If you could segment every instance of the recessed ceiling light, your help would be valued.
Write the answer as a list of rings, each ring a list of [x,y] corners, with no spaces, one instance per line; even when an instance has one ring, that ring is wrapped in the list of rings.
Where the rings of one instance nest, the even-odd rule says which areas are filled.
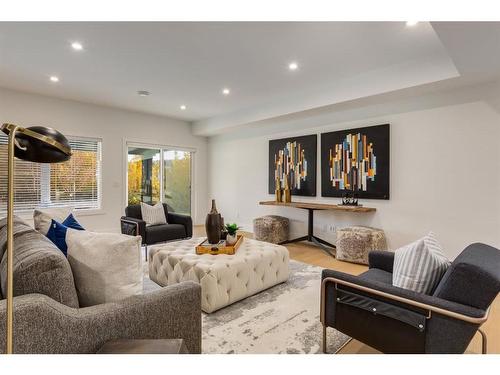
[[[73,49],[78,51],[83,50],[83,46],[80,42],[76,42],[76,41],[72,43],[71,46]]]
[[[229,95],[230,93],[230,89],[228,88],[224,88],[222,91],[223,95]]]
[[[420,22],[418,21],[407,21],[406,24],[407,27],[411,27],[415,26]]]
[[[186,110],[187,109],[186,105],[181,105],[180,108],[182,110]]]
[[[298,64],[295,62],[291,62],[288,66],[289,70],[293,71],[298,69]]]
[[[50,81],[53,82],[59,82],[59,78],[56,76],[50,76]]]
[[[145,90],[141,90],[137,91],[137,93],[138,95],[143,97],[151,95],[150,94],[150,92]]]

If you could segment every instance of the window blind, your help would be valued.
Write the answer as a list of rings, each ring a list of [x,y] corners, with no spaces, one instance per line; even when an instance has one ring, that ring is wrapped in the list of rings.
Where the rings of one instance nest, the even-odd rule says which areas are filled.
[[[62,163],[48,164],[34,163],[15,159],[14,184],[14,207],[16,212],[31,210],[37,208],[62,207],[72,207],[78,209],[98,209],[101,205],[101,139],[68,137],[72,152],[72,157],[67,161]],[[7,173],[8,139],[6,135],[0,134],[0,214],[5,214],[7,207]]]

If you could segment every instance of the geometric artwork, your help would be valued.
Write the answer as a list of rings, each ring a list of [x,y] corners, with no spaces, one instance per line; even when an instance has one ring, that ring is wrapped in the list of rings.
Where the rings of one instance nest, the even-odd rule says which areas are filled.
[[[269,140],[269,194],[275,194],[275,188],[276,178],[279,178],[281,187],[284,188],[286,179],[287,179],[292,195],[307,196],[316,196],[316,175],[317,153],[317,135],[304,136],[273,140]]]
[[[389,199],[389,159],[390,151],[389,147],[390,141],[389,124],[325,133],[321,134],[321,153],[322,197],[341,197],[347,192],[355,192],[358,198]]]

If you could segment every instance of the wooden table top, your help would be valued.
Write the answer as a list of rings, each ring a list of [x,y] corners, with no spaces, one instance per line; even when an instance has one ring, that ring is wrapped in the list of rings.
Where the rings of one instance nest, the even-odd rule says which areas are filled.
[[[279,206],[299,208],[305,209],[322,210],[332,210],[352,212],[373,212],[377,209],[372,207],[358,206],[345,206],[333,204],[314,203],[306,202],[288,202],[290,203],[271,201],[262,201],[258,203],[261,205],[266,205]]]

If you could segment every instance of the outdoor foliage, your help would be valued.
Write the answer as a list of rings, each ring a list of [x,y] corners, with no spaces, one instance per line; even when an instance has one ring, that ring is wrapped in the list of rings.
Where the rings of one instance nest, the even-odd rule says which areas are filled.
[[[164,159],[164,171],[163,202],[168,204],[174,211],[179,213],[190,214],[191,190],[190,191],[191,169],[190,153],[184,152],[176,152],[171,153],[170,151],[169,156],[173,155],[173,159]],[[153,159],[152,163],[151,179],[147,180],[143,179],[143,161],[141,155],[136,155],[128,161],[128,200],[129,204],[137,204],[144,200],[145,196],[152,196],[152,203],[160,201],[160,161]]]
[[[51,173],[50,177],[51,193],[51,201],[54,202],[62,200],[80,200],[97,196],[97,178],[96,174],[97,164],[96,156],[95,152],[78,150],[73,152],[71,159],[67,162],[51,164]]]
[[[190,166],[190,158],[188,153],[176,153],[174,160],[165,161],[164,183],[164,201],[170,205],[175,211],[179,213],[190,214],[190,206],[191,196],[190,181],[191,177]],[[181,154],[188,157],[181,157]]]

